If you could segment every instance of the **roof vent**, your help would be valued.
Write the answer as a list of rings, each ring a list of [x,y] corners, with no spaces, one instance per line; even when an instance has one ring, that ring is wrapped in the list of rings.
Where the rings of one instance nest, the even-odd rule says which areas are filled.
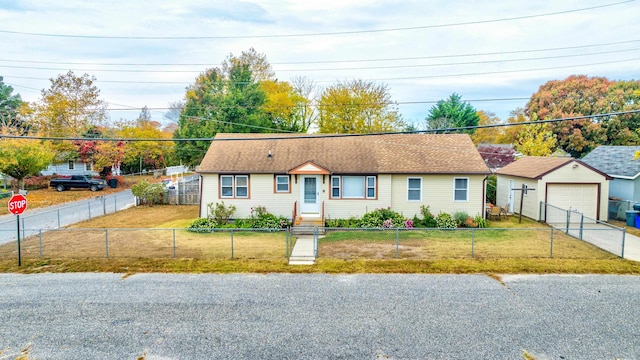
[[[270,149],[267,156],[268,158],[272,158],[272,152]]]

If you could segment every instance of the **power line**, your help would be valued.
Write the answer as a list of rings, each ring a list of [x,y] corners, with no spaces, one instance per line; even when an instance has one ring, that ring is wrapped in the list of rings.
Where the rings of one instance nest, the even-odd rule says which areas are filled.
[[[415,60],[438,59],[484,56],[506,55],[541,52],[562,51],[604,46],[610,46],[640,42],[640,39],[633,40],[585,45],[555,47],[551,48],[533,49],[493,52],[473,53],[442,55],[438,55],[411,57],[364,59],[330,60],[302,61],[280,62],[270,62],[271,65],[299,65],[322,64],[354,63],[373,62],[400,61]],[[85,62],[36,61],[32,60],[0,59],[0,62],[43,64],[66,65],[84,65],[107,66],[222,66],[222,64],[200,63],[107,63]]]
[[[633,2],[636,0],[627,0],[623,1],[595,6],[561,11],[537,14],[494,19],[442,24],[407,27],[345,31],[310,33],[288,34],[246,35],[210,36],[116,36],[94,35],[80,35],[68,34],[28,32],[5,30],[0,30],[0,33],[28,36],[89,39],[108,39],[131,40],[199,40],[222,39],[242,39],[275,38],[310,37],[321,36],[348,35],[360,34],[405,31],[420,30],[484,24],[490,23],[529,19],[567,14],[604,8]]]
[[[20,139],[43,140],[91,141],[116,141],[139,142],[148,142],[152,141],[163,142],[171,141],[175,142],[192,141],[238,141],[259,140],[263,141],[268,140],[311,139],[322,138],[355,137],[362,137],[378,135],[395,135],[399,134],[430,133],[439,133],[456,132],[466,130],[527,125],[553,123],[568,121],[584,120],[605,117],[622,115],[639,114],[640,110],[630,110],[624,111],[607,113],[541,120],[529,121],[513,123],[506,123],[483,125],[459,127],[410,131],[370,133],[360,134],[329,134],[315,135],[299,133],[299,136],[278,137],[277,135],[271,137],[247,138],[225,138],[221,139],[207,138],[189,138],[155,139],[123,138],[98,138],[76,137],[58,137],[36,136],[27,136],[0,134],[0,139]],[[245,125],[247,124],[232,123],[236,125]]]
[[[515,59],[487,60],[448,63],[426,64],[394,65],[381,66],[363,67],[320,68],[296,69],[278,69],[279,72],[302,72],[325,71],[369,70],[394,69],[431,67],[469,65],[519,62],[527,61],[556,59],[593,56],[598,55],[638,51],[640,48],[634,48],[632,49],[613,50],[607,51],[595,52],[584,54],[576,54],[558,55],[542,57],[521,58]],[[132,73],[202,73],[202,70],[161,70],[133,69],[84,69],[80,68],[74,69],[12,65],[0,65],[0,68],[27,69],[40,70],[54,70],[65,71],[70,70],[78,72],[109,72]]]

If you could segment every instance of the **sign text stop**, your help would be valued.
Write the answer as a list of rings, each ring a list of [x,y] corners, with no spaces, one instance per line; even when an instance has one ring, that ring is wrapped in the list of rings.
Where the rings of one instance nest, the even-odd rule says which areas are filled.
[[[11,197],[11,198],[8,203],[8,208],[9,212],[15,215],[19,215],[21,214],[26,210],[27,206],[27,200],[24,195],[20,194],[16,194]]]

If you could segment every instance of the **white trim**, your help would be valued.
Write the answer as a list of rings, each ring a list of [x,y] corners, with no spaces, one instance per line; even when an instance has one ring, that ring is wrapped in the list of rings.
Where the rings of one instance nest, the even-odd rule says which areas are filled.
[[[453,201],[456,202],[469,202],[469,195],[470,182],[468,177],[454,177],[453,180]],[[464,190],[456,188],[456,180],[466,180],[466,184],[465,193],[466,195],[464,200],[460,200],[456,199],[456,191],[459,190]]]
[[[423,189],[422,190],[423,178],[421,177],[408,177],[407,180],[407,201],[410,202],[420,202],[422,201],[422,197]],[[420,184],[420,186],[418,189],[412,188],[409,187],[410,180],[419,180]],[[409,196],[409,192],[410,190],[414,191],[418,190],[419,192],[419,199],[410,199]]]
[[[275,178],[276,186],[275,191],[276,189],[276,193],[289,193],[290,191],[290,176],[288,175],[276,175]],[[287,189],[285,190],[280,190],[278,189],[278,185],[285,185],[285,183],[279,183],[278,180],[280,178],[284,178],[286,179],[286,183]]]
[[[235,191],[234,190],[234,183],[235,185],[234,176],[232,175],[220,175],[220,198],[234,198]],[[231,180],[231,184],[232,185],[228,186],[229,185],[223,186],[223,178],[230,178]],[[231,195],[224,195],[223,190],[223,188],[228,188],[230,187],[231,189]]]
[[[375,199],[377,196],[377,176],[376,176],[370,175],[372,176],[365,176],[365,198],[368,199]],[[370,187],[368,182],[370,178],[373,179],[373,185],[374,186]],[[368,191],[371,187],[373,190],[373,196],[369,196]]]

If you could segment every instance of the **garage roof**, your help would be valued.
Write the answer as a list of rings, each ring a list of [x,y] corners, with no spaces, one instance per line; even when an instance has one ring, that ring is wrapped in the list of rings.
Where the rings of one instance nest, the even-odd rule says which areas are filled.
[[[604,176],[605,178],[610,179],[610,177],[606,174],[581,161],[568,157],[545,157],[527,156],[519,159],[511,163],[495,172],[497,174],[514,176],[539,180],[544,176],[549,173],[570,163],[574,162],[582,165]]]
[[[635,153],[640,150],[640,146],[599,146],[584,157],[582,161],[599,170],[613,177],[634,179],[640,175],[640,160],[634,160]]]

